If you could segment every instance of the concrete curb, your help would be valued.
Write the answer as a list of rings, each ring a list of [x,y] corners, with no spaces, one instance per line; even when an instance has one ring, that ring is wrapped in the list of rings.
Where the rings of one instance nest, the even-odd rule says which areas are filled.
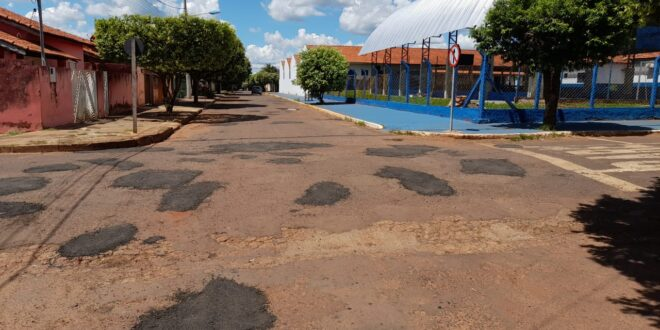
[[[490,134],[468,134],[456,132],[443,132],[421,131],[396,131],[405,134],[424,136],[440,136],[449,137],[457,139],[472,139],[476,140],[481,139],[506,139],[515,138],[523,136],[528,137],[564,137],[573,136],[596,137],[632,136],[641,136],[660,133],[660,130],[632,130],[630,131],[554,131],[544,132],[522,133]]]
[[[373,129],[382,130],[384,129],[384,126],[379,124],[363,120],[332,111],[316,106],[283,97],[277,95],[271,94],[266,94],[271,96],[292,102],[308,107],[331,116],[337,118],[344,120],[353,122],[357,124],[364,123],[365,126]]]
[[[171,126],[159,128],[156,132],[152,133],[133,137],[117,138],[112,139],[106,138],[100,141],[62,144],[45,144],[0,146],[0,153],[34,153],[57,152],[96,150],[137,147],[148,145],[164,141],[180,128],[187,124],[199,115],[205,108],[206,108],[206,107],[193,111],[189,111],[190,115],[183,118],[178,122],[171,122]]]

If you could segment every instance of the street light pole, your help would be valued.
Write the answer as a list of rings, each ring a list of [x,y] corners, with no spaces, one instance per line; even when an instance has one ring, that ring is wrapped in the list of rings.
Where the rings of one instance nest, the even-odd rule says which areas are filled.
[[[187,4],[187,0],[183,0],[184,8],[184,15],[188,15]]]
[[[38,11],[39,19],[40,41],[41,64],[42,68],[46,66],[46,61],[44,43],[43,21],[42,14],[42,7],[41,0],[37,0]]]

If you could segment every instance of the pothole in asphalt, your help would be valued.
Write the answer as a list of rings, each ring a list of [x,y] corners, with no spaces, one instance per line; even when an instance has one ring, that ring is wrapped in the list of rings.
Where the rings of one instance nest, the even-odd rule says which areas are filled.
[[[164,194],[161,200],[158,211],[175,211],[182,212],[196,209],[204,200],[212,195],[214,191],[224,186],[217,182],[200,182],[198,183],[176,187]]]
[[[175,298],[177,303],[170,307],[164,309],[152,311],[140,317],[138,322],[132,329],[269,329],[273,327],[276,318],[268,309],[268,301],[264,293],[255,288],[243,285],[229,279],[215,278],[210,281],[201,292],[193,293],[178,293]]]
[[[181,158],[180,157],[179,162],[187,162],[204,163],[210,163],[214,161],[213,159],[205,158],[196,158],[190,157],[188,158]]]
[[[412,158],[422,156],[427,154],[430,152],[438,150],[438,147],[419,145],[393,145],[388,148],[367,148],[366,154],[372,156],[388,157],[403,158]]]
[[[303,122],[301,121],[274,121],[271,123],[276,125],[280,124],[303,124]]]
[[[311,186],[306,190],[304,195],[295,201],[298,204],[304,205],[321,206],[332,205],[349,197],[350,195],[350,190],[342,185],[334,182],[325,181],[316,183]]]
[[[270,154],[278,156],[291,157],[301,157],[313,155],[312,153],[300,152],[271,152]]]
[[[76,170],[80,168],[78,165],[70,163],[63,163],[61,164],[55,164],[47,165],[32,167],[23,170],[24,173],[45,173],[52,172],[71,171]]]
[[[404,188],[414,191],[421,195],[430,196],[450,196],[455,194],[455,190],[449,185],[447,181],[438,178],[430,174],[399,167],[391,167],[387,166],[379,170],[375,175],[384,178],[397,179]]]
[[[29,191],[38,190],[44,188],[50,182],[48,179],[41,177],[10,177],[8,178],[0,178],[0,196],[8,195],[18,193]]]
[[[4,202],[0,201],[0,218],[9,218],[36,213],[41,211],[45,209],[45,206],[43,204],[22,202]]]
[[[258,158],[257,157],[256,155],[247,155],[243,154],[241,155],[236,155],[231,158],[235,158],[241,159],[245,160]]]
[[[201,174],[201,171],[191,170],[144,170],[120,177],[115,180],[112,185],[114,187],[121,187],[145,190],[175,188],[191,181]]]
[[[99,229],[95,231],[80,235],[70,240],[60,247],[57,251],[63,256],[69,258],[88,256],[92,256],[116,249],[118,247],[126,244],[132,240],[137,232],[137,228],[131,224],[120,224]]]
[[[142,243],[148,245],[152,245],[157,243],[165,239],[165,237],[157,235],[158,236],[152,236],[142,241]]]
[[[298,158],[278,158],[274,159],[268,160],[268,163],[277,164],[298,164],[302,162],[302,160]]]
[[[126,160],[122,161],[116,158],[97,158],[99,159],[82,160],[95,165],[104,166],[113,166],[120,170],[126,171],[134,169],[143,166],[143,164],[138,162],[130,161]]]
[[[498,175],[509,176],[524,177],[526,172],[524,169],[506,159],[463,159],[461,162],[461,172],[468,174],[479,174]]]
[[[228,144],[214,145],[210,147],[212,153],[217,153],[222,154],[244,152],[266,152],[299,149],[323,148],[332,147],[332,145],[323,143],[310,143],[288,142],[254,142],[252,143],[244,143]]]

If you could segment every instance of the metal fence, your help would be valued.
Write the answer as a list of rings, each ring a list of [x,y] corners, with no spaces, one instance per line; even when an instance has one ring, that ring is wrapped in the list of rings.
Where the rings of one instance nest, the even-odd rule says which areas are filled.
[[[544,106],[541,75],[521,67],[498,64],[500,66],[459,66],[453,69],[444,65],[424,64],[407,65],[403,64],[381,65],[372,65],[371,69],[349,75],[345,91],[337,94],[358,98],[426,105],[447,106],[449,102],[451,76],[456,70],[456,102],[461,107],[479,107],[480,88],[484,87],[484,109],[505,109],[513,107],[524,109],[542,109]],[[653,99],[658,104],[658,89],[657,77],[660,73],[657,67],[658,59],[611,62],[603,65],[585,69],[562,72],[559,108],[617,108],[650,107]],[[487,83],[480,87],[480,80],[483,75]]]

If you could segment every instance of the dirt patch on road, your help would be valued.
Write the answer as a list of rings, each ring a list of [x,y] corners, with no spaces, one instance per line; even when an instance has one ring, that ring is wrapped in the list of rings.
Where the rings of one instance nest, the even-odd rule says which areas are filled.
[[[0,196],[14,194],[29,191],[38,190],[43,188],[47,186],[50,181],[48,179],[40,177],[11,177],[7,178],[0,178]]]
[[[412,158],[422,156],[427,154],[430,152],[438,150],[439,148],[431,146],[417,145],[394,145],[388,148],[367,148],[366,154],[370,156],[388,157],[401,158]]]
[[[203,201],[212,195],[214,191],[222,187],[222,184],[215,182],[201,182],[174,188],[163,195],[158,211],[175,211],[182,212],[196,209]]]
[[[93,232],[83,234],[76,237],[67,242],[58,249],[59,254],[68,258],[97,255],[114,249],[118,247],[126,244],[132,240],[137,232],[137,228],[131,224],[122,224],[99,229]]]
[[[397,179],[404,188],[414,191],[421,195],[430,196],[450,196],[455,194],[455,190],[449,185],[447,181],[438,178],[430,174],[411,170],[404,168],[387,166],[379,170],[375,175],[384,178]]]
[[[4,202],[0,201],[0,218],[10,218],[18,216],[23,215],[31,214],[39,212],[45,209],[45,205],[35,203],[19,202]]]
[[[240,284],[232,280],[220,278],[215,278],[208,283],[200,293],[180,293],[176,295],[177,304],[165,309],[153,311],[140,317],[139,322],[132,329],[269,329],[273,327],[276,318],[268,309],[268,300],[260,290]]]
[[[22,171],[25,173],[45,173],[52,172],[71,171],[76,170],[80,168],[78,165],[70,163],[63,163],[61,164],[54,164],[41,166],[31,167]]]
[[[188,183],[203,173],[201,171],[189,170],[144,170],[138,172],[129,174],[118,178],[113,182],[112,186],[117,187],[130,188],[143,190],[162,189],[172,189]]]
[[[461,172],[468,174],[476,174],[499,175],[507,176],[524,177],[526,173],[524,169],[506,159],[463,159],[461,162]]]
[[[268,160],[268,163],[277,164],[297,164],[302,163],[302,160],[298,158],[278,158],[274,159]]]
[[[289,142],[256,142],[252,143],[223,144],[211,146],[211,152],[220,154],[254,152],[267,152],[300,149],[323,148],[332,147],[332,145],[323,143],[311,143]]]
[[[322,206],[333,205],[338,202],[347,198],[350,196],[350,190],[340,184],[333,182],[329,182],[319,182],[314,184],[307,189],[302,197],[297,199],[295,203],[303,205]]]
[[[299,121],[274,121],[271,123],[275,125],[284,124],[302,124],[305,122]]]

